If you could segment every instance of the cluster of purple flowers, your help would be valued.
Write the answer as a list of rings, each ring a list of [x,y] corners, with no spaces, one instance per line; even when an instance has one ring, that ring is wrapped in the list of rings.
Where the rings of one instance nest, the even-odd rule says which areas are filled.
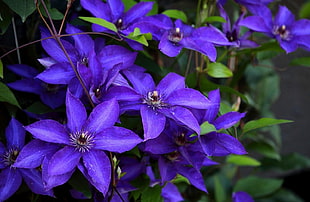
[[[207,192],[200,169],[204,166],[211,166],[217,164],[209,157],[233,154],[243,155],[247,153],[241,143],[234,137],[225,133],[227,129],[238,123],[245,113],[231,112],[218,116],[220,105],[220,90],[210,91],[207,96],[196,90],[186,87],[185,78],[175,73],[169,73],[156,85],[151,75],[142,67],[135,64],[137,52],[118,45],[109,45],[101,38],[94,39],[88,35],[82,34],[81,30],[67,23],[66,32],[73,36],[59,39],[68,54],[65,54],[55,39],[51,38],[42,41],[42,45],[48,56],[38,60],[46,69],[41,73],[28,65],[12,65],[7,67],[23,79],[8,84],[12,89],[39,94],[43,103],[54,109],[66,104],[66,120],[61,122],[36,116],[39,120],[24,127],[16,119],[12,119],[6,131],[6,147],[0,142],[0,201],[7,199],[17,190],[23,179],[34,193],[53,196],[53,188],[67,182],[76,170],[82,173],[92,187],[106,199],[111,195],[116,202],[121,197],[126,200],[129,192],[135,189],[129,183],[142,173],[148,175],[151,187],[158,184],[162,187],[162,196],[168,201],[181,201],[182,197],[172,181],[178,174],[186,177],[192,185],[202,191]],[[217,2],[220,14],[226,21],[223,25],[223,32],[210,25],[197,28],[185,24],[180,20],[173,21],[165,15],[145,16],[152,8],[153,2],[140,2],[126,12],[121,0],[107,0],[105,4],[100,0],[81,0],[81,5],[96,17],[104,19],[116,25],[117,33],[98,25],[92,25],[93,31],[114,34],[125,40],[133,50],[143,50],[142,45],[126,37],[138,27],[141,33],[151,33],[154,40],[158,41],[158,48],[164,54],[170,57],[176,57],[184,47],[204,54],[212,61],[216,61],[216,46],[224,46],[237,48],[256,47],[256,43],[247,39],[253,31],[262,32],[277,39],[285,52],[292,52],[299,46],[310,50],[310,22],[306,20],[294,21],[294,16],[282,5],[274,20],[266,5],[271,1],[236,1],[248,8],[255,16],[246,17],[244,12],[231,28],[229,18],[223,8],[224,1]],[[129,129],[120,121],[122,116],[141,117],[142,128]],[[123,154],[137,147],[143,153],[142,157],[130,157]],[[206,122],[214,126],[215,130],[202,135],[200,126]],[[252,200],[245,192],[234,193],[234,201]],[[247,26],[250,30],[244,36],[240,36],[240,26]],[[41,37],[45,38],[51,36],[47,29],[41,28]],[[33,136],[32,140],[25,145],[26,130]],[[150,163],[157,161],[156,167]],[[155,174],[154,170],[159,170],[159,175]],[[116,194],[113,189],[121,190]]]

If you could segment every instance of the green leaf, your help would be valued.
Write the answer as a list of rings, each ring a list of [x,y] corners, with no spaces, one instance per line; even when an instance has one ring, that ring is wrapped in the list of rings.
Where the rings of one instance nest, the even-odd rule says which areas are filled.
[[[299,7],[301,8],[299,12],[299,17],[302,18],[310,18],[310,2],[307,2],[305,3],[301,6]]]
[[[185,23],[187,22],[187,18],[186,14],[182,11],[174,9],[169,9],[171,10],[166,10],[163,12],[161,13],[171,18],[178,19],[179,19]]]
[[[290,65],[303,66],[310,67],[310,57],[299,57],[301,58],[296,58],[291,61],[290,64]]]
[[[161,192],[161,186],[157,185],[154,187],[149,187],[142,193],[141,200],[143,202],[160,202],[162,201]]]
[[[25,22],[26,18],[35,11],[36,7],[34,1],[35,0],[3,0],[10,8],[12,10],[16,13],[22,18],[22,22]]]
[[[234,192],[239,191],[244,191],[250,194],[251,196],[256,197],[263,197],[273,193],[278,190],[282,186],[283,180],[265,178],[253,176],[248,176],[250,177],[244,178],[242,179],[237,182],[234,188]]]
[[[48,12],[53,20],[62,20],[64,16],[62,13],[55,8],[51,8],[51,7],[50,3],[47,3],[46,6],[48,10]],[[44,8],[43,7],[42,3],[40,6],[40,10],[43,15],[43,16],[47,17],[47,15]]]
[[[122,0],[123,3],[125,8],[125,11],[127,11],[136,4],[137,4],[137,2],[133,0]]]
[[[214,181],[215,193],[215,197],[216,201],[225,201],[226,197],[225,189],[224,188],[218,175],[217,175],[215,176],[214,177]]]
[[[4,3],[1,0],[0,3],[0,30],[1,28],[0,33],[1,35],[4,34],[11,23],[12,17],[13,17],[13,13],[9,7]]]
[[[216,129],[214,126],[214,125],[211,124],[207,121],[205,122],[200,126],[201,130],[201,134],[203,134],[201,135],[206,134],[217,130]]]
[[[147,40],[151,40],[152,39],[152,35],[149,33],[145,34],[141,34],[140,29],[135,27],[134,32],[130,33],[126,38],[133,40],[146,46],[148,46],[148,44]]]
[[[97,24],[106,28],[112,31],[117,32],[117,30],[116,26],[112,23],[105,20],[101,18],[89,17],[78,17],[81,19],[88,22],[92,23]]]
[[[141,2],[153,2],[153,6],[151,10],[147,13],[147,16],[154,15],[158,14],[158,3],[153,0],[141,0]]]
[[[3,64],[1,59],[0,62],[0,78],[3,78]]]
[[[238,166],[260,166],[261,164],[260,162],[255,159],[248,156],[242,155],[230,155],[226,158],[226,162],[229,163],[234,164]]]
[[[172,180],[172,183],[176,184],[184,182],[185,183],[189,184],[190,186],[190,184],[189,180],[185,177],[179,174],[175,175],[177,176]]]
[[[281,158],[281,157],[278,151],[272,146],[266,142],[253,142],[247,146],[247,149],[250,150],[254,151],[266,157],[273,159],[280,160]]]
[[[245,124],[243,129],[243,133],[246,133],[253,130],[261,128],[278,124],[294,122],[290,120],[279,119],[267,118],[261,118],[261,119],[250,121]]]
[[[204,21],[204,23],[209,23],[218,22],[225,23],[226,21],[223,17],[219,16],[211,16],[207,17]]]
[[[4,83],[0,82],[0,101],[2,102],[6,102],[18,107],[19,108],[21,108],[18,103],[18,102],[15,97],[13,93],[11,91]]]
[[[228,78],[233,76],[233,74],[231,70],[228,67],[221,63],[216,63],[216,62],[214,63],[210,63],[207,68],[206,71],[209,76],[216,78]]]

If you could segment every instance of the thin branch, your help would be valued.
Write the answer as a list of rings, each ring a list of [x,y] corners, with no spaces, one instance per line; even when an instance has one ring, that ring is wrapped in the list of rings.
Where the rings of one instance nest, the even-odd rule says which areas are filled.
[[[17,35],[15,21],[13,16],[12,19],[12,23],[13,31],[14,35],[15,43],[16,48],[20,46],[19,45]],[[21,60],[20,53],[19,49],[17,49],[17,53],[18,63],[21,64]]]

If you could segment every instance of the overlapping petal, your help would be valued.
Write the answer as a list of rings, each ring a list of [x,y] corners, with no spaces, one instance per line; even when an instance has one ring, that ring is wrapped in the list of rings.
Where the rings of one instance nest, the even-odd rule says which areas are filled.
[[[8,126],[5,131],[7,144],[8,148],[13,147],[21,148],[23,147],[25,142],[25,137],[26,133],[21,123],[14,118],[12,118]]]
[[[67,124],[68,128],[73,132],[79,131],[81,130],[83,125],[87,118],[87,115],[86,110],[84,106],[81,101],[76,98],[71,94],[69,90],[67,91],[66,102],[66,106]]]
[[[157,112],[148,106],[144,106],[146,105],[142,106],[140,112],[142,120],[144,133],[144,140],[152,139],[158,137],[160,134],[164,129],[166,121],[166,117],[162,114],[158,112]]]

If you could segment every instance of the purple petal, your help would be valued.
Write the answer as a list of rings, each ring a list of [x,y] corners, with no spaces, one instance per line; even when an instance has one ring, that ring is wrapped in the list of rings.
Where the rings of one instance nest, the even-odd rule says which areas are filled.
[[[140,111],[143,125],[144,133],[144,140],[152,139],[158,137],[160,134],[164,129],[166,121],[166,117],[162,114],[158,112],[155,111],[148,106],[144,106],[146,105],[142,106]]]
[[[81,0],[81,3],[82,7],[92,13],[95,17],[102,18],[106,20],[110,20],[110,16],[111,14],[110,9],[108,5],[109,4],[104,3],[100,0]]]
[[[136,91],[142,95],[148,95],[146,94],[150,91],[153,91],[155,88],[155,84],[153,79],[151,75],[150,74],[139,71],[135,71],[125,70],[124,73],[125,75],[131,83]]]
[[[123,153],[123,152],[131,150],[133,148],[143,140],[133,132],[132,131],[125,128],[113,126],[105,129],[102,131],[96,134],[95,142],[95,146],[93,147],[96,149],[105,150],[113,152]]]
[[[70,63],[58,63],[54,65],[53,65],[48,69],[47,69],[38,75],[37,76],[36,78],[38,78],[43,81],[50,84],[67,84],[69,83],[71,79],[75,77],[75,74],[72,68],[69,64]]]
[[[69,24],[67,24],[66,28],[66,32],[69,34],[75,34],[73,35],[71,36],[73,37],[75,44],[75,46],[79,52],[81,57],[82,56],[87,57],[89,54],[94,48],[94,43],[92,39],[89,35],[83,34],[76,34],[77,33],[81,33],[82,31]],[[88,45],[85,45],[86,44]]]
[[[160,40],[158,48],[159,48],[161,52],[170,57],[174,57],[178,55],[181,51],[183,47],[184,46],[180,43],[174,43],[170,41],[169,42],[168,35],[168,31],[166,31],[162,36],[161,40]]]
[[[234,192],[232,198],[233,202],[254,202],[254,199],[247,193],[243,191],[237,191],[239,192]]]
[[[1,171],[0,176],[0,201],[3,201],[7,199],[11,196],[17,191],[20,186],[22,182],[22,177],[18,170],[14,169],[12,169],[8,167],[8,168],[5,169]]]
[[[236,123],[240,121],[240,119],[244,117],[246,113],[233,112],[229,112],[219,117],[213,122],[212,123],[215,127],[217,130],[230,128],[231,127],[236,124]]]
[[[166,200],[176,202],[182,201],[184,200],[182,196],[177,187],[173,184],[169,182],[162,188],[162,191],[161,195],[165,200],[166,202]]]
[[[85,130],[91,132],[96,133],[100,132],[104,129],[113,126],[118,119],[119,117],[119,106],[116,100],[114,99],[107,101],[103,102],[95,107],[89,116],[88,120],[86,122],[83,127],[85,127]]]
[[[85,153],[83,157],[83,162],[88,174],[90,178],[88,178],[89,182],[99,190],[104,196],[107,192],[110,184],[111,176],[111,164],[109,159],[106,154],[102,151],[100,151],[92,150],[92,151]]]
[[[172,107],[170,110],[170,114],[171,118],[172,118],[178,122],[179,122],[184,125],[193,130],[198,134],[200,134],[200,127],[198,123],[198,122],[195,117],[191,112],[191,111],[185,108],[181,107]]]
[[[169,73],[160,81],[156,88],[158,91],[159,89],[160,94],[165,97],[169,96],[172,92],[176,90],[185,88],[185,78],[175,73]]]
[[[20,169],[22,176],[25,181],[27,185],[30,189],[31,191],[37,194],[43,195],[47,195],[53,197],[54,195],[52,190],[46,190],[43,184],[42,175],[42,174],[39,170],[35,169]]]
[[[217,6],[219,10],[220,16],[224,18],[226,22],[222,24],[222,28],[224,33],[230,32],[231,30],[231,28],[230,19],[225,10],[221,4],[217,4]]]
[[[295,20],[295,18],[293,14],[286,8],[288,7],[283,6],[279,6],[279,8],[278,12],[275,17],[274,22],[274,24],[280,26],[284,25],[289,26],[293,24]]]
[[[85,122],[87,118],[87,115],[86,110],[84,106],[81,101],[73,96],[70,92],[71,91],[67,91],[66,104],[66,105],[67,125],[69,129],[73,132],[81,131],[82,127]]]
[[[193,35],[197,37],[198,38],[203,41],[207,41],[218,45],[228,45],[232,44],[227,40],[227,38],[221,31],[216,28],[212,26],[207,26],[209,27],[201,27],[194,31]]]
[[[188,88],[185,88],[177,90],[170,94],[170,96],[166,99],[170,106],[171,105],[175,105],[182,106],[190,108],[201,109],[207,109],[213,106],[214,104],[206,97],[198,91],[193,89]]]
[[[60,47],[56,40],[53,38],[49,39],[46,39],[41,41],[42,46],[47,53],[54,59],[58,62],[68,62],[68,60],[63,51]],[[77,62],[76,61],[78,55],[78,53],[76,50],[73,45],[68,42],[64,40],[60,39],[69,56],[73,62]],[[41,38],[43,38],[50,37],[51,35],[47,29],[41,29]]]
[[[6,136],[7,144],[7,148],[16,147],[20,149],[24,146],[25,141],[25,137],[26,133],[21,123],[14,118],[12,118],[5,132]]]
[[[140,101],[142,96],[132,89],[127,87],[119,86],[113,86],[115,87],[111,87],[105,96],[105,99],[109,100],[110,99],[115,99],[119,101]],[[141,100],[140,102],[142,102]]]
[[[287,52],[285,53],[290,53],[295,51],[298,47],[297,41],[296,43],[295,40],[289,41],[278,39],[279,43],[281,47],[282,48]]]
[[[51,92],[47,90],[40,95],[40,98],[44,104],[45,104],[53,109],[57,109],[55,108],[59,107],[65,103],[66,94],[65,89],[59,89],[55,91],[57,92]]]
[[[31,133],[34,137],[43,141],[54,143],[65,144],[69,144],[69,135],[67,131],[63,125],[53,120],[42,120],[34,123],[25,127],[26,130]]]
[[[123,14],[125,7],[124,9],[124,5],[122,1],[120,0],[107,0],[107,2],[110,8],[112,16],[113,16],[112,19],[114,20],[118,20],[121,16]]]
[[[158,161],[158,165],[161,178],[162,183],[163,183],[167,182],[171,180],[175,177],[177,173],[176,174],[176,169],[172,162],[168,160],[161,156],[160,156]]]
[[[69,173],[73,170],[74,170],[78,163],[82,155],[80,152],[76,151],[74,147],[68,146],[67,146],[62,149],[56,152],[51,158],[48,164],[48,168],[47,172],[49,176],[58,175],[62,175],[68,173]]]
[[[0,156],[1,156],[5,155],[6,151],[6,149],[2,142],[0,142]],[[2,161],[0,161],[0,169],[2,169],[8,166]]]
[[[244,26],[250,29],[258,32],[262,32],[271,33],[272,30],[268,28],[264,21],[261,17],[257,16],[250,16],[240,21],[239,25],[242,26]]]
[[[42,165],[42,177],[44,186],[46,190],[48,190],[52,189],[52,188],[63,184],[67,182],[70,178],[75,170],[74,169],[71,171],[67,173],[60,175],[54,175],[52,176],[48,175],[48,165],[49,161],[48,158],[44,158]]]
[[[304,19],[302,19],[297,21],[292,25],[291,29],[291,33],[294,35],[310,35],[310,20]]]
[[[219,111],[220,105],[220,93],[219,89],[211,91],[208,93],[208,97],[211,102],[215,104],[207,110],[204,116],[203,121],[207,121],[211,124],[216,117]]]
[[[171,137],[167,137],[169,136],[165,133],[162,133],[161,135],[156,138],[148,140],[145,143],[145,148],[144,150],[153,154],[166,154],[174,151],[178,148],[174,141],[173,142]]]
[[[32,78],[38,74],[39,72],[38,70],[30,66],[23,64],[17,64],[13,65],[8,65],[6,66],[9,70],[22,77],[28,78]]]
[[[15,90],[32,93],[36,94],[40,94],[42,91],[42,81],[41,81],[38,79],[21,79],[23,80],[18,80],[14,82],[6,84],[9,86],[9,87]]]
[[[212,132],[205,135],[200,136],[200,139],[202,147],[205,153],[209,156],[225,156],[231,154],[237,154],[241,155],[247,153],[245,149],[241,143],[235,138],[229,135],[221,133]]]
[[[205,186],[202,174],[197,170],[195,168],[187,166],[178,166],[177,168],[178,172],[189,180],[191,184],[202,191],[207,192],[206,186]]]
[[[151,10],[154,3],[155,2],[140,2],[138,3],[132,7],[125,13],[124,17],[124,21],[128,24],[130,24],[142,17],[144,16]]]
[[[14,164],[13,163],[13,167],[26,168],[35,168],[39,167],[42,163],[43,159],[46,155],[50,155],[54,153],[59,149],[58,145],[45,142],[35,139],[31,141],[26,145],[23,148],[20,152]]]

